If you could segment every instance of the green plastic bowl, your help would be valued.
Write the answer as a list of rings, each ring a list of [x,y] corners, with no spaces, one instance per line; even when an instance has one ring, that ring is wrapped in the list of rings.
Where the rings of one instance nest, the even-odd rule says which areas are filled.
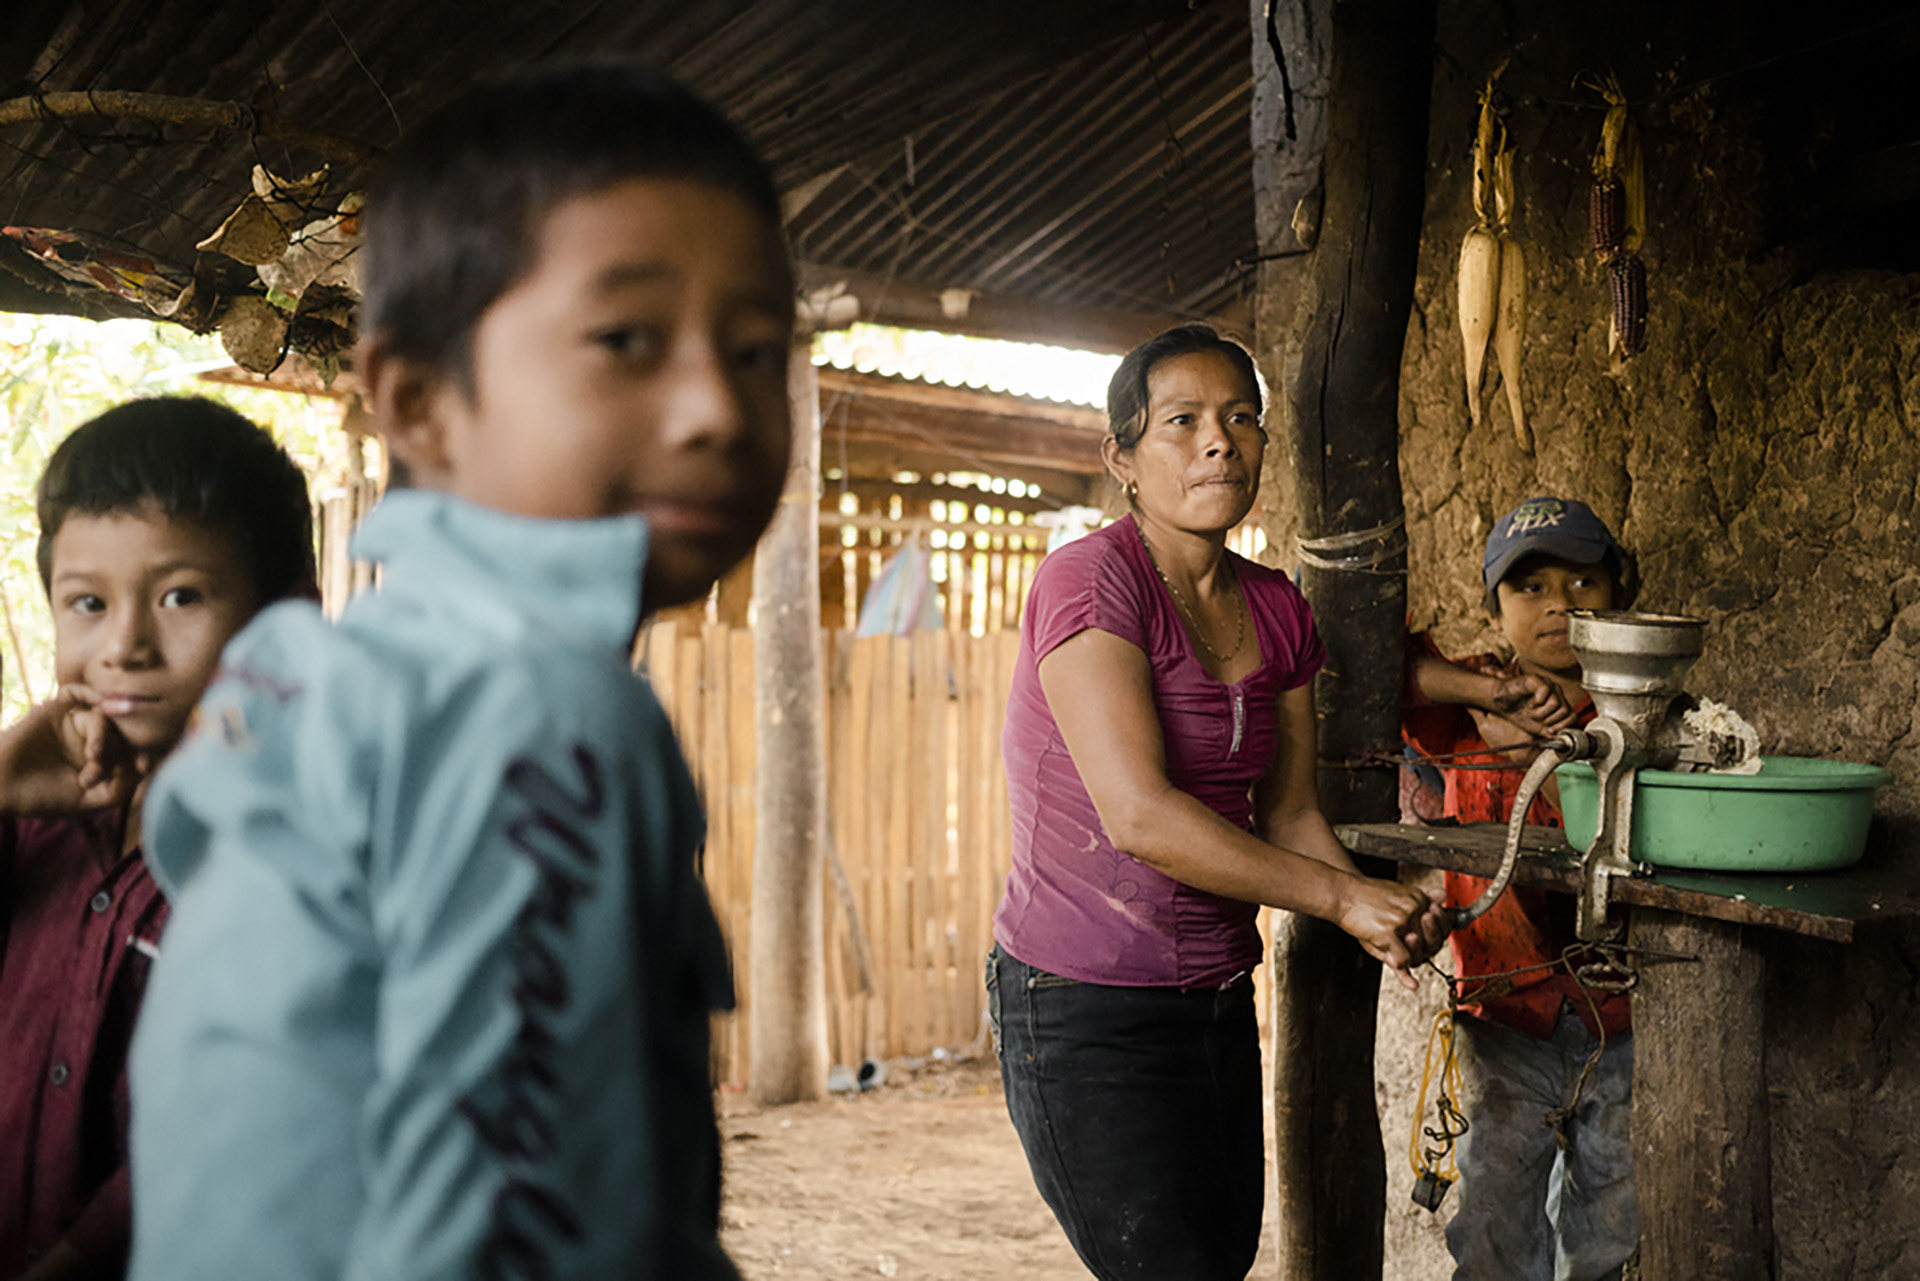
[[[1892,781],[1891,773],[1877,766],[1812,758],[1763,756],[1763,769],[1753,776],[1643,770],[1639,772],[1630,843],[1631,858],[1658,866],[1728,872],[1781,872],[1835,869],[1850,866],[1862,857],[1876,789]],[[1597,831],[1597,780],[1592,764],[1575,761],[1556,770],[1567,838],[1576,849],[1586,849]]]

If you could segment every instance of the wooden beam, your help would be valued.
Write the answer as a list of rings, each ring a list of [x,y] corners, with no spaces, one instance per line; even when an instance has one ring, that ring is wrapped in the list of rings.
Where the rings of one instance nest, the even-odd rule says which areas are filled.
[[[948,457],[948,468],[996,472],[1009,468],[1038,467],[1090,476],[1100,474],[1098,437],[1090,441],[1061,429],[1049,430],[1038,426],[1025,439],[1005,435],[1002,423],[982,422],[975,415],[904,410],[881,403],[850,400],[835,407],[828,430],[851,441],[928,447]]]
[[[889,445],[948,456],[947,470],[981,470],[1033,467],[1088,476],[1105,474],[1100,455],[1101,430],[1080,417],[1080,426],[1060,419],[1076,412],[1053,407],[1028,411],[1023,401],[930,387],[908,388],[822,372],[822,389],[837,388],[825,400],[826,435],[837,442]],[[982,410],[994,401],[1004,407],[1000,413]]]
[[[1853,942],[1859,925],[1920,916],[1920,899],[1914,874],[1894,870],[1871,855],[1857,867],[1811,875],[1716,873],[1655,867],[1649,875],[1614,879],[1610,885],[1614,903],[1635,908],[1647,907],[1746,926],[1796,933],[1839,943]],[[1468,824],[1444,829],[1384,824],[1341,825],[1338,835],[1354,852],[1489,878],[1498,870],[1504,849],[1505,824]],[[1580,890],[1579,854],[1568,846],[1562,830],[1530,827],[1514,881],[1574,895]]]
[[[820,426],[817,378],[804,346],[796,346],[790,365],[789,396],[793,419],[793,454],[779,510],[754,554],[753,578],[756,763],[750,971],[751,978],[749,1095],[763,1106],[824,1097],[827,1069],[822,886],[825,828],[824,668],[820,627],[820,549],[818,509]]]
[[[352,370],[344,370],[330,382],[299,352],[289,351],[279,367],[269,374],[262,375],[231,365],[210,369],[198,375],[199,380],[255,390],[273,391],[288,394],[339,399],[359,398],[361,388]]]
[[[1345,0],[1331,5],[1331,89],[1327,106],[1323,225],[1308,265],[1287,389],[1297,507],[1304,541],[1381,529],[1382,534],[1323,558],[1367,557],[1352,569],[1307,565],[1302,582],[1331,659],[1317,682],[1320,755],[1344,760],[1398,744],[1406,598],[1402,499],[1398,463],[1398,377],[1413,292],[1423,207],[1435,0]],[[1379,1281],[1383,1267],[1386,1170],[1374,1094],[1373,1047],[1380,970],[1350,937],[1323,921],[1295,917],[1276,931],[1275,1092],[1282,1276],[1297,1281]],[[1322,807],[1336,823],[1391,819],[1398,808],[1393,770],[1321,770]]]
[[[1024,497],[986,491],[949,477],[936,485],[932,479],[940,470],[904,469],[917,478],[907,482],[897,479],[903,469],[870,470],[826,468],[824,508],[832,507],[835,494],[842,489],[858,494],[867,502],[883,502],[891,496],[899,496],[908,509],[919,510],[935,499],[970,505],[983,504],[1034,514],[1060,505],[1038,494],[1030,482]],[[955,469],[953,477],[964,476],[964,471]]]
[[[1054,423],[1097,435],[1108,429],[1105,413],[1090,407],[907,379],[822,367],[818,374],[823,400],[841,396],[856,396],[910,407],[968,412],[992,419]]]
[[[906,516],[895,518],[874,514],[843,516],[822,510],[820,522],[823,529],[852,528],[858,530],[908,531],[919,532],[944,531],[966,535],[985,534],[992,537],[1039,538],[1043,544],[1050,531],[1038,525],[997,523],[968,520],[961,521],[937,520],[927,516]],[[828,548],[829,553],[836,549]]]
[[[823,440],[823,472],[828,493],[838,488],[837,471],[854,482],[882,482],[900,472],[913,472],[926,479],[941,472],[981,470],[933,446],[917,446],[902,442],[840,441],[830,434]],[[1100,505],[1110,487],[1103,477],[1023,465],[996,466],[992,472],[1037,486],[1041,506]],[[977,491],[955,492],[942,487],[935,493],[929,484],[923,497],[964,498],[970,502],[988,502],[1003,505],[1005,496],[981,494]],[[903,492],[911,493],[922,486],[902,486]]]
[[[857,321],[1088,350],[1122,353],[1169,327],[1197,319],[1233,330],[1243,318],[1059,306],[1013,295],[982,293],[959,286],[905,279],[818,263],[801,263],[798,271],[804,313],[821,327],[841,327]]]
[[[1774,1276],[1770,1128],[1765,1063],[1765,961],[1751,928],[1654,909],[1636,909],[1629,929],[1632,946],[1697,961],[1644,965],[1632,999],[1634,1066],[1632,1140],[1640,1239],[1639,1276],[1648,1281],[1743,1281]]]

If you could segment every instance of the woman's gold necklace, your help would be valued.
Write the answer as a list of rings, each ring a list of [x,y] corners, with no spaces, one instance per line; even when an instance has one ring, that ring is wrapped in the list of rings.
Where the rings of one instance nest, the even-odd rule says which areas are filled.
[[[1239,653],[1244,644],[1248,612],[1245,605],[1244,592],[1235,591],[1240,604],[1236,637],[1231,649],[1223,655],[1215,650],[1206,638],[1195,611],[1189,607],[1182,594],[1160,567],[1143,531],[1136,524],[1136,532],[1153,568],[1171,595],[1182,616],[1186,620],[1195,639],[1210,657],[1224,667]],[[1233,579],[1234,586],[1238,588],[1237,575]]]

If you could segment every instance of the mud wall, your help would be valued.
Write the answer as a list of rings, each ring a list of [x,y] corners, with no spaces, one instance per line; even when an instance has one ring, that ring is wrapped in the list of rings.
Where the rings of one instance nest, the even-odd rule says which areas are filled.
[[[1880,795],[1872,858],[1889,863],[1920,858],[1920,560],[1915,543],[1920,481],[1920,276],[1834,263],[1815,238],[1782,236],[1778,104],[1743,77],[1713,74],[1750,56],[1733,35],[1743,11],[1717,5],[1577,7],[1536,0],[1494,5],[1442,0],[1432,113],[1427,226],[1401,376],[1401,461],[1411,550],[1410,621],[1461,654],[1493,646],[1495,635],[1480,609],[1479,552],[1494,519],[1530,494],[1556,493],[1588,500],[1640,559],[1643,607],[1706,618],[1709,649],[1688,684],[1745,712],[1770,751],[1884,763],[1897,780]],[[1849,947],[1783,937],[1771,939],[1768,1069],[1772,1092],[1775,1219],[1782,1279],[1920,1276],[1920,929],[1880,928]],[[1536,445],[1529,454],[1516,441],[1497,371],[1487,374],[1483,425],[1469,426],[1455,298],[1455,259],[1471,217],[1469,151],[1479,85],[1506,59],[1519,207],[1514,229],[1530,259],[1523,389]],[[1580,71],[1614,69],[1633,97],[1645,144],[1651,310],[1648,351],[1621,367],[1608,360],[1606,277],[1587,248],[1587,190],[1602,115],[1596,96],[1572,87]],[[1405,1203],[1407,1125],[1435,992],[1412,1001],[1391,984],[1383,990],[1379,1078],[1390,1170],[1388,1275],[1413,1281],[1449,1275],[1437,1219]],[[1284,378],[1290,262],[1267,268],[1258,319],[1267,370]],[[1287,451],[1270,454],[1271,540],[1289,546]],[[1274,118],[1270,80],[1256,96],[1256,156]]]

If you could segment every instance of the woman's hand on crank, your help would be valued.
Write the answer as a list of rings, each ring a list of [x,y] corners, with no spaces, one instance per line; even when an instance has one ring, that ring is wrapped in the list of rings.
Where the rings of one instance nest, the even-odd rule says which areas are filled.
[[[1391,881],[1355,876],[1347,890],[1335,923],[1355,938],[1370,955],[1397,971],[1401,984],[1411,990],[1418,987],[1409,970],[1429,958],[1444,941],[1451,924],[1451,914],[1443,904],[1432,903],[1424,893]]]
[[[1457,917],[1456,910],[1446,904],[1443,898],[1436,900],[1430,899],[1419,920],[1417,933],[1409,944],[1417,953],[1414,965],[1423,964],[1446,945],[1446,941],[1454,928]]]

